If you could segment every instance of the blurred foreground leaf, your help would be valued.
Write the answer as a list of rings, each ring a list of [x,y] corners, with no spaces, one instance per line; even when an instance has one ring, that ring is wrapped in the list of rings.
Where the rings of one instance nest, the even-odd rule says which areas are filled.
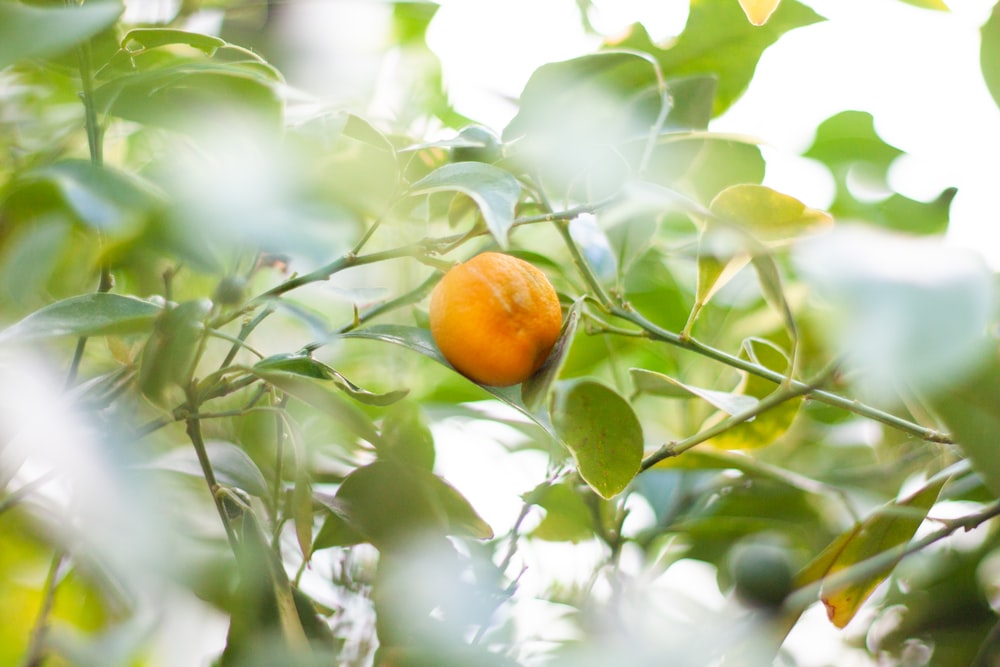
[[[0,70],[25,58],[57,55],[77,45],[114,24],[123,11],[123,5],[115,0],[60,7],[41,7],[8,0],[0,3]]]
[[[104,335],[117,335],[147,331],[157,316],[162,312],[162,308],[155,304],[135,298],[111,293],[95,293],[70,298],[51,304],[26,317],[0,333],[0,343],[63,336],[75,336],[84,337]]]

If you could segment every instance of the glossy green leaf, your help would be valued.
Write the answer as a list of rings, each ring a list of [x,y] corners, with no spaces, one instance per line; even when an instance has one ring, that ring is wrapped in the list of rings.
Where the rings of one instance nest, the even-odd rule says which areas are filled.
[[[974,375],[958,382],[948,382],[933,394],[931,404],[961,448],[966,454],[985,485],[995,497],[1000,498],[1000,448],[997,443],[1000,432],[1000,365],[995,357],[983,363]]]
[[[630,368],[629,372],[637,392],[647,393],[663,397],[687,399],[696,398],[703,400],[713,406],[729,415],[734,415],[752,408],[759,402],[757,398],[741,394],[707,389],[687,385],[675,379],[664,374],[639,368]]]
[[[574,457],[581,477],[602,497],[611,498],[625,489],[639,471],[644,445],[642,427],[628,402],[612,390],[597,382],[589,380],[573,380],[558,388],[552,398],[551,417],[555,431]]]
[[[354,404],[348,401],[336,390],[323,381],[302,375],[280,371],[263,371],[255,370],[254,374],[273,386],[334,418],[337,423],[355,435],[369,442],[376,442],[378,435],[374,424],[371,419]]]
[[[69,212],[72,218],[84,225],[114,237],[127,236],[136,233],[140,224],[162,204],[162,195],[153,186],[136,175],[97,165],[85,160],[63,160],[29,172],[21,177],[4,203],[4,207],[17,215],[17,208],[25,208],[36,216],[59,205],[61,209]]]
[[[630,48],[654,54],[663,71],[673,76],[692,75],[714,75],[718,77],[718,90],[714,110],[715,115],[721,114],[744,92],[753,76],[759,59],[763,52],[782,35],[790,30],[823,20],[813,10],[794,0],[784,0],[765,25],[757,27],[749,23],[738,2],[731,0],[700,0],[691,4],[687,24],[679,38],[666,49],[658,48],[639,24],[633,26],[629,35],[615,42],[616,48]]]
[[[268,496],[270,492],[263,474],[247,453],[233,443],[221,441],[207,441],[206,452],[217,480],[222,484],[240,489],[251,495],[263,498]],[[141,468],[170,471],[201,478],[205,477],[194,448],[189,445],[174,449]]]
[[[789,242],[804,234],[817,232],[832,226],[833,220],[830,215],[820,210],[809,208],[799,200],[762,185],[740,183],[729,187],[719,193],[712,201],[710,207],[711,212],[720,218],[744,228],[758,241],[768,244],[781,244]]]
[[[211,302],[205,298],[182,303],[164,310],[156,319],[152,333],[143,347],[137,380],[141,393],[155,402],[167,401],[165,392],[171,387],[185,386],[193,370],[201,339],[205,332],[204,323],[211,309]]]
[[[307,355],[299,354],[277,354],[262,360],[254,365],[254,370],[265,373],[272,372],[283,372],[321,380],[331,380],[340,389],[359,402],[364,404],[382,407],[390,405],[404,398],[409,390],[398,390],[382,393],[375,393],[364,389],[356,385],[335,369]]]
[[[801,571],[797,577],[797,585],[802,586],[815,582],[847,569],[910,540],[937,499],[948,477],[938,477],[907,497],[881,507],[863,521],[841,535]],[[874,590],[889,575],[895,563],[872,574],[867,573],[833,591],[821,590],[821,599],[826,607],[829,620],[841,629],[847,625]]]
[[[417,195],[445,191],[455,191],[463,193],[475,201],[490,232],[502,249],[507,247],[509,231],[514,222],[515,208],[521,193],[520,185],[511,173],[494,166],[478,162],[462,162],[442,166],[412,185],[409,191],[410,195]]]
[[[924,390],[962,374],[982,360],[985,333],[993,317],[996,292],[993,273],[975,253],[949,245],[938,239],[895,234],[858,226],[834,230],[830,234],[803,242],[793,257],[799,272],[820,296],[833,306],[821,329],[831,347],[844,357],[847,368],[863,372],[863,385],[876,394],[891,395],[902,381]]]
[[[46,306],[0,332],[0,343],[64,336],[75,336],[84,337],[106,335],[120,335],[148,331],[156,318],[163,310],[159,305],[132,297],[109,293],[95,293],[68,298]]]
[[[521,387],[522,400],[527,408],[532,411],[536,411],[545,405],[553,385],[557,379],[567,357],[579,323],[583,303],[582,299],[574,303],[569,309],[564,317],[560,334],[547,359],[534,375],[524,382]]]
[[[532,492],[530,501],[545,510],[545,516],[531,532],[530,537],[547,541],[580,543],[594,536],[594,516],[580,494],[568,484],[547,485]]]
[[[124,8],[120,1],[106,0],[78,6],[74,5],[47,7],[28,5],[13,1],[0,2],[0,70],[22,59],[57,55],[83,42],[101,31],[114,25]]]

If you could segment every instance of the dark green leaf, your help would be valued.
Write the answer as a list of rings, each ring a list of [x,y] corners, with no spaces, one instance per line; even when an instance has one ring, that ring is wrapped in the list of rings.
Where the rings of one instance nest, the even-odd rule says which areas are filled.
[[[51,304],[28,316],[0,333],[0,342],[6,342],[64,336],[77,336],[84,337],[104,335],[119,335],[149,330],[153,322],[162,311],[161,306],[135,298],[109,293],[95,293],[70,298]]]
[[[355,435],[369,442],[373,443],[377,441],[377,431],[371,419],[355,405],[349,402],[323,381],[303,375],[281,371],[262,371],[254,369],[254,374],[275,387],[325,413],[333,418],[342,426]]]
[[[137,381],[142,394],[155,402],[165,401],[165,391],[172,386],[184,386],[190,378],[201,338],[204,333],[204,321],[211,309],[211,303],[206,298],[182,303],[162,311],[155,321],[152,333],[143,348]]]
[[[352,527],[344,517],[339,513],[335,502],[325,503],[329,510],[324,521],[313,542],[312,549],[314,551],[327,548],[352,546],[366,542],[366,537]]]
[[[381,426],[381,436],[376,446],[380,458],[393,458],[426,470],[433,470],[435,458],[435,449],[433,435],[418,404],[411,401],[404,401],[396,404],[387,410]]]
[[[123,11],[123,4],[114,0],[61,7],[41,7],[8,1],[0,3],[0,70],[25,58],[57,55],[79,44],[114,24]]]
[[[478,162],[462,162],[442,166],[411,186],[409,194],[416,195],[445,191],[455,191],[463,193],[475,201],[490,232],[502,249],[507,247],[509,229],[513,223],[515,215],[515,208],[521,193],[520,185],[510,173],[494,166]]]
[[[985,363],[973,376],[957,382],[949,382],[934,394],[931,403],[963,450],[982,479],[985,485],[996,498],[1000,498],[1000,430],[1000,367],[995,358]]]
[[[262,360],[254,365],[254,370],[264,373],[273,372],[283,372],[323,380],[332,380],[335,385],[354,399],[365,404],[377,406],[387,406],[400,400],[407,395],[408,390],[399,390],[383,393],[374,393],[357,386],[338,371],[323,363],[309,356],[301,354],[277,354]]]
[[[644,444],[642,428],[630,405],[614,391],[596,382],[588,380],[574,380],[559,388],[553,396],[551,411],[553,425],[558,435],[573,455],[582,478],[602,497],[610,498],[623,491],[639,471]]]

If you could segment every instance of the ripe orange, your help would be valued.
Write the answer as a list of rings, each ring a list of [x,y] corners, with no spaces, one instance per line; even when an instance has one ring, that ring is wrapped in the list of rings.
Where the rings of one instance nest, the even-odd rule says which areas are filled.
[[[474,381],[485,385],[506,386],[521,383],[537,371],[551,351],[560,333],[562,316],[557,294],[543,272],[523,260],[502,253],[486,252],[452,268],[433,289],[430,301],[430,330],[440,351],[457,370]]]

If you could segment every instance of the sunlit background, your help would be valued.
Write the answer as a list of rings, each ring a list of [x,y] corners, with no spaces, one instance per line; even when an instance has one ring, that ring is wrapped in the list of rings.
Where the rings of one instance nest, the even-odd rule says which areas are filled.
[[[1000,267],[1000,227],[996,219],[996,175],[1000,173],[1000,115],[980,76],[978,30],[987,17],[994,0],[956,0],[950,13],[922,10],[894,0],[802,0],[829,20],[785,34],[761,59],[749,90],[711,129],[757,136],[765,142],[766,184],[821,209],[830,203],[835,188],[827,169],[802,157],[820,121],[846,108],[871,112],[881,137],[906,153],[890,171],[890,188],[917,200],[931,201],[947,186],[959,188],[952,206],[951,240],[981,252],[993,266]],[[450,99],[458,112],[499,131],[511,119],[519,92],[538,65],[593,51],[601,39],[584,29],[576,0],[443,0],[428,34],[429,45],[440,59]],[[322,104],[358,110],[389,123],[410,122],[406,83],[414,63],[395,51],[389,34],[391,4],[374,0],[286,0],[278,14],[278,52],[296,105]],[[499,536],[511,528],[521,510],[522,495],[546,476],[546,456],[534,450],[511,455],[503,445],[515,444],[519,432],[494,423],[456,418],[438,424],[439,471],[469,499]],[[843,639],[872,621],[863,613],[842,633],[828,625],[821,604],[808,611],[785,644],[803,667],[874,665],[867,653],[849,648]],[[533,543],[521,545],[522,591],[541,590],[557,581],[569,586],[589,578],[601,556],[596,545]],[[683,30],[689,0],[595,0],[588,18],[596,31],[612,37],[638,19],[656,40],[665,42]],[[190,642],[171,641],[162,645],[163,664],[191,665],[219,652],[225,640],[226,619],[196,604],[159,630],[163,637],[190,636]],[[690,597],[693,618],[699,609],[722,610],[727,602],[718,592],[712,567],[689,560],[671,568],[668,576],[644,588],[635,613],[657,606],[660,594],[673,600]],[[553,604],[524,602],[519,609],[525,635],[554,641],[566,638],[560,610]],[[173,15],[177,2],[130,0],[128,18],[152,20]],[[651,511],[636,498],[626,531],[637,531],[651,522]],[[222,19],[209,10],[193,18],[192,29],[217,31]],[[621,569],[634,574],[640,560],[625,552]],[[449,134],[442,127],[409,128],[432,137]],[[889,193],[859,190],[859,197],[878,198]]]

